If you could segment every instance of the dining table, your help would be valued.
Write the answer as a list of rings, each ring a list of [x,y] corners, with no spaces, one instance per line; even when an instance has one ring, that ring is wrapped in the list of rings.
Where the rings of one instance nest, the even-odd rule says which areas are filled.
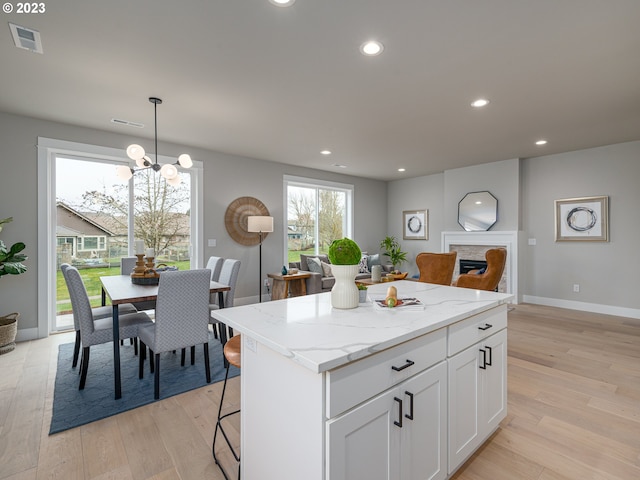
[[[120,349],[119,326],[119,305],[127,303],[131,303],[157,300],[158,292],[158,285],[149,284],[149,285],[134,284],[129,275],[100,276],[102,287],[102,292],[101,297],[102,305],[106,305],[107,297],[109,298],[112,305],[113,337],[114,377],[115,399],[121,399]],[[224,292],[231,290],[230,286],[218,282],[210,281],[210,293],[218,293],[218,303],[220,308],[224,308]],[[220,332],[222,344],[226,342],[226,329],[221,327]]]

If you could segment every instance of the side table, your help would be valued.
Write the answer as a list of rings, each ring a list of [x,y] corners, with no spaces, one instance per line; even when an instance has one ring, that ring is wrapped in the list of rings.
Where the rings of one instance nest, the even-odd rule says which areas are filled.
[[[290,297],[301,296],[306,295],[306,284],[305,280],[312,275],[309,273],[301,273],[283,275],[281,274],[267,274],[267,276],[273,280],[272,295],[272,300],[278,300]]]

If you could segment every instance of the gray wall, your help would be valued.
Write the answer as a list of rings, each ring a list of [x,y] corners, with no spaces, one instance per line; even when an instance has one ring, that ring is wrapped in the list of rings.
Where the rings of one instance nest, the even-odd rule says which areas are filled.
[[[251,297],[257,301],[258,289],[258,247],[245,247],[234,242],[228,235],[224,226],[224,213],[230,202],[241,196],[252,196],[261,199],[275,219],[274,233],[269,234],[263,245],[263,273],[280,271],[283,263],[284,239],[282,224],[283,194],[283,174],[289,174],[344,183],[354,184],[355,224],[354,239],[366,250],[377,251],[377,245],[386,233],[386,213],[387,203],[386,182],[377,181],[229,155],[188,147],[192,157],[204,163],[204,258],[213,255],[229,258],[239,258],[242,262],[236,298]],[[13,216],[15,221],[6,226],[0,236],[8,244],[22,240],[27,244],[28,270],[24,275],[0,278],[0,315],[20,310],[19,330],[37,327],[37,241],[38,229],[37,206],[37,137],[43,137],[122,149],[134,141],[140,141],[139,137],[117,134],[30,118],[0,113],[0,166],[2,170],[0,194],[0,218]],[[184,146],[160,143],[159,150],[162,154],[176,156],[186,150]],[[206,239],[217,239],[217,247],[207,247]]]

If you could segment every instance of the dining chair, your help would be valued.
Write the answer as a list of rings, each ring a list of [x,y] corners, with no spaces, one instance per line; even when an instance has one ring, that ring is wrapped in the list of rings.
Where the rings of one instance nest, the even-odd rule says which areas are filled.
[[[130,275],[135,267],[137,261],[137,257],[133,256],[128,257],[121,257],[120,262],[120,271],[121,275]],[[136,302],[132,304],[140,311],[145,310],[151,310],[155,309],[156,302],[153,300],[148,301]]]
[[[218,282],[229,286],[230,290],[223,293],[224,308],[232,307],[234,303],[235,289],[238,277],[241,261],[236,259],[225,259],[222,265]],[[212,326],[214,331],[214,335],[218,338],[219,321],[211,316],[211,312],[220,308],[217,302],[209,303],[209,322]]]
[[[439,253],[425,252],[419,253],[416,257],[416,261],[419,271],[419,277],[418,281],[428,283],[451,286],[457,255],[457,251],[446,253]]]
[[[111,316],[98,319],[94,318],[88,294],[78,269],[69,265],[64,272],[68,287],[73,310],[74,320],[78,322],[81,336],[82,347],[81,368],[81,374],[79,390],[83,390],[85,386],[90,356],[90,347],[94,345],[113,342],[113,320]],[[143,312],[132,313],[119,315],[119,338],[134,338],[138,336],[138,330],[141,325],[154,325],[149,316]]]
[[[224,260],[222,257],[210,256],[205,268],[212,270],[212,276],[211,280],[217,282],[219,281],[220,274]],[[210,296],[210,304],[217,304],[218,294],[213,292]],[[218,334],[217,329],[214,324],[213,330],[214,336],[217,340]]]
[[[208,312],[211,271],[206,269],[180,271],[168,271],[160,274],[154,324],[141,327],[138,333],[140,344],[139,367],[139,378],[143,379],[146,347],[150,349],[150,364],[151,370],[154,374],[154,398],[158,400],[160,389],[160,354],[165,352],[192,347],[192,354],[196,345],[203,344],[206,379],[209,384],[211,380],[208,345],[209,333],[206,316]]]
[[[80,324],[74,312],[73,316],[74,320],[74,329],[76,333],[75,340],[72,364],[73,369],[77,366],[81,342],[81,337]],[[99,306],[97,307],[92,307],[93,319],[111,318],[112,314],[112,306]],[[119,306],[119,313],[124,314],[137,313],[138,311],[135,306],[130,303],[126,303]],[[59,266],[70,294],[71,289],[66,274],[66,270],[72,265],[64,263]],[[135,352],[137,355],[137,341],[135,344]]]
[[[498,286],[504,270],[506,262],[507,253],[506,248],[500,248],[490,249],[485,253],[485,257],[487,264],[486,270],[482,273],[468,273],[459,275],[454,285],[458,287],[468,288],[491,291],[497,291]]]

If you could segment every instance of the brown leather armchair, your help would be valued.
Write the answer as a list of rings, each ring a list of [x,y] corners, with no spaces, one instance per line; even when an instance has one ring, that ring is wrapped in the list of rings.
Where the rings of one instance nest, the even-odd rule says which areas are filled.
[[[505,248],[496,248],[488,250],[485,254],[487,264],[486,271],[481,274],[467,273],[459,276],[454,285],[458,287],[468,288],[491,291],[496,291],[504,270],[507,252]]]
[[[437,253],[421,252],[416,257],[416,263],[418,267],[420,275],[418,280],[421,282],[444,285],[451,285],[457,254],[457,252],[443,253]]]

